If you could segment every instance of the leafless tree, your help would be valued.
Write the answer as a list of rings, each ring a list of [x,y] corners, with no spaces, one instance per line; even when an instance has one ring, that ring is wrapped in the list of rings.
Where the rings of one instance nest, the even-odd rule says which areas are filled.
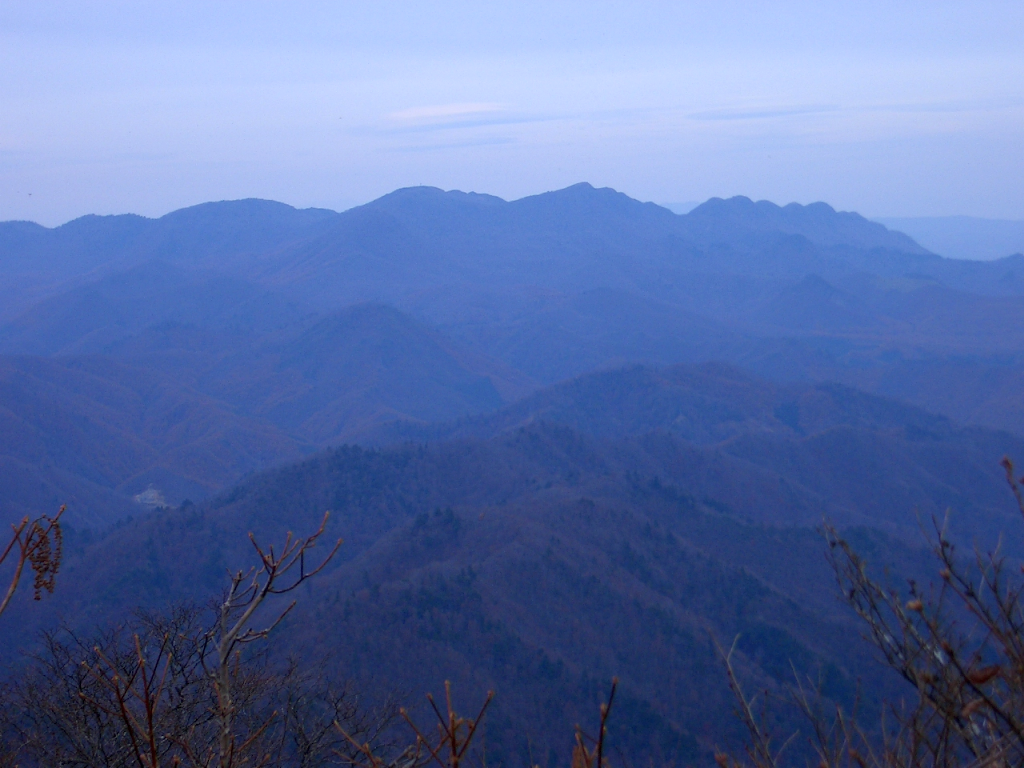
[[[420,768],[429,763],[436,763],[439,768],[458,768],[470,759],[469,751],[494,695],[493,691],[489,691],[475,719],[458,715],[453,705],[450,681],[445,681],[445,710],[439,709],[432,695],[428,694],[427,699],[437,719],[436,735],[432,737],[429,729],[424,732],[411,718],[406,709],[400,709],[400,713],[415,737],[413,742],[396,755],[384,755],[369,742],[362,741],[340,724],[336,726],[350,747],[337,755],[354,768]]]
[[[438,706],[431,694],[427,695],[428,702],[437,721],[434,729],[420,729],[404,708],[399,711],[415,738],[404,750],[391,756],[383,755],[369,743],[362,742],[339,724],[338,728],[352,749],[348,754],[339,753],[345,763],[355,768],[421,768],[431,764],[439,768],[459,768],[468,764],[473,764],[487,768],[486,753],[481,749],[478,754],[471,754],[486,714],[494,696],[494,691],[489,691],[476,717],[470,718],[459,715],[454,708],[450,681],[445,681],[445,700],[443,708]],[[577,724],[570,768],[608,768],[609,762],[606,756],[607,725],[619,680],[613,679],[607,702],[601,704],[597,736],[590,736]]]
[[[318,530],[304,540],[296,538],[289,532],[280,551],[275,553],[274,546],[264,550],[250,533],[250,540],[261,563],[246,572],[238,571],[232,575],[229,587],[219,607],[217,624],[207,637],[214,649],[214,665],[209,671],[217,697],[217,717],[220,729],[217,746],[217,765],[221,768],[229,768],[241,764],[242,754],[252,746],[251,739],[259,734],[259,730],[248,740],[239,742],[233,726],[237,707],[233,694],[232,660],[242,646],[264,639],[295,605],[294,600],[272,620],[258,628],[253,623],[267,598],[288,593],[321,571],[333,557],[342,543],[340,539],[317,566],[306,569],[306,555],[313,549],[324,532],[329,517],[326,512]],[[200,764],[198,756],[193,756],[194,763]]]
[[[327,673],[323,662],[311,669],[291,659],[279,688],[278,707],[281,717],[276,730],[278,736],[275,744],[276,764],[307,768],[331,764],[352,764],[357,752],[351,740],[370,745],[380,754],[390,755],[396,752],[392,726],[398,718],[400,709],[396,695],[392,692],[384,693],[384,699],[368,708],[353,685],[347,681],[336,685]]]
[[[100,636],[83,638],[66,629],[49,633],[22,673],[3,690],[6,715],[2,733],[7,750],[23,766],[130,767],[157,765],[193,765],[217,759],[216,745],[220,732],[216,693],[205,670],[202,656],[206,633],[205,610],[192,606],[179,606],[165,614],[141,614]],[[387,729],[399,714],[392,696],[372,706],[365,703],[351,684],[332,680],[325,664],[272,663],[265,649],[242,655],[232,669],[236,737],[251,742],[250,764],[294,768],[341,764],[335,752],[346,746],[334,723],[381,751],[388,750]]]
[[[945,523],[935,523],[931,544],[938,568],[937,581],[926,588],[911,580],[904,591],[882,585],[869,576],[867,564],[833,526],[824,527],[829,559],[844,597],[865,625],[867,638],[877,647],[885,664],[897,672],[909,686],[908,699],[888,704],[883,724],[864,730],[850,713],[824,703],[811,687],[798,680],[791,699],[811,724],[811,742],[820,765],[883,768],[939,768],[1023,765],[1024,761],[1024,580],[1020,563],[1009,559],[1000,548],[963,557],[950,537]],[[785,763],[767,727],[740,686],[729,652],[724,654],[726,669],[750,737],[746,761],[758,768],[774,768]],[[1003,459],[1006,478],[1024,520],[1024,478],[1018,478],[1009,459]],[[741,765],[735,758],[720,753],[718,760],[721,766]]]
[[[311,536],[300,539],[288,534],[281,548],[264,548],[250,535],[259,564],[249,570],[233,572],[223,597],[215,603],[212,623],[203,622],[204,610],[183,605],[164,615],[137,613],[134,619],[97,638],[84,640],[69,630],[46,634],[25,675],[9,685],[4,697],[6,715],[2,733],[7,750],[24,766],[87,766],[151,768],[180,765],[198,768],[239,768],[243,766],[302,767],[336,764],[353,751],[339,729],[380,751],[387,751],[386,728],[398,714],[393,697],[368,710],[350,685],[333,683],[324,666],[304,667],[292,659],[281,670],[270,663],[266,646],[261,644],[294,606],[294,600],[265,619],[261,610],[273,596],[288,593],[322,570],[341,544],[340,540],[313,566],[306,565],[326,526],[327,516]]]
[[[601,703],[598,733],[597,737],[590,737],[577,724],[575,742],[572,757],[571,768],[606,768],[605,745],[607,734],[607,722],[610,715],[618,684],[618,678],[613,678],[607,703]]]

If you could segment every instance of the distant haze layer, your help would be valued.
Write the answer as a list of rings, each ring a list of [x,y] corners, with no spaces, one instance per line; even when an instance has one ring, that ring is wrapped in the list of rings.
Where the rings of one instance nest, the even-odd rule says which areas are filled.
[[[896,218],[879,218],[875,220],[889,228],[903,232],[933,252],[950,258],[992,260],[1019,253],[1024,253],[1024,221],[988,219],[964,216]]]

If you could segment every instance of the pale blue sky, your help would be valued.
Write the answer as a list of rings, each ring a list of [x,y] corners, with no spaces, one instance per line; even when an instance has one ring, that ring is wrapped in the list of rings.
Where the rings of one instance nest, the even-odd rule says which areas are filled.
[[[425,184],[519,197],[586,180],[646,200],[674,202],[740,194],[782,202],[822,200],[872,216],[968,215],[1024,219],[1024,2],[826,2],[519,2],[510,4],[383,2],[64,2],[0,0],[0,219],[27,218],[54,225],[86,212],[159,214],[201,201],[255,196],[342,210],[402,186]]]

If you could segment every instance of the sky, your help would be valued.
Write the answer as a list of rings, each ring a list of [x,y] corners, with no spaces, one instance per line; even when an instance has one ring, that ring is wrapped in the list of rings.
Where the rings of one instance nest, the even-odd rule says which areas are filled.
[[[582,2],[261,2],[68,2],[0,0],[0,220],[29,219],[53,226],[85,213],[137,213],[154,216],[208,200],[259,197],[342,210],[411,184],[485,192],[512,199],[585,181],[664,204],[740,195],[781,203],[818,201],[875,217],[963,215],[1024,220],[1024,2],[850,1]]]

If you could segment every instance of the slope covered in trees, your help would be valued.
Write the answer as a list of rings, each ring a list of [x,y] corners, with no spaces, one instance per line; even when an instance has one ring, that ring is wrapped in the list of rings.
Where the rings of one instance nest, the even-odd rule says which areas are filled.
[[[0,452],[6,489],[0,508],[11,521],[29,511],[71,504],[73,525],[95,528],[141,510],[131,499],[152,485],[169,504],[201,499],[234,483],[243,474],[297,458],[318,447],[347,440],[389,419],[440,420],[494,409],[523,388],[522,376],[505,377],[502,367],[462,352],[408,316],[386,307],[371,305],[348,309],[266,337],[255,337],[243,329],[162,323],[108,346],[106,355],[0,356]]]
[[[707,754],[724,733],[733,707],[711,639],[739,635],[744,674],[770,687],[789,677],[791,660],[802,671],[821,671],[829,695],[849,703],[868,657],[837,603],[816,526],[827,516],[893,574],[917,574],[924,568],[915,507],[926,516],[952,505],[957,535],[992,539],[1013,509],[997,463],[1003,452],[1024,452],[1023,442],[1008,435],[964,428],[906,406],[835,387],[779,387],[721,367],[658,369],[635,368],[598,374],[534,395],[523,404],[449,428],[457,436],[377,450],[343,447],[255,477],[207,503],[157,511],[97,538],[69,537],[63,586],[48,606],[76,628],[111,619],[138,601],[152,607],[187,598],[201,601],[218,590],[226,570],[246,564],[249,530],[264,542],[315,526],[326,508],[332,512],[331,534],[346,539],[338,556],[281,628],[280,645],[309,659],[328,648],[337,673],[413,691],[433,690],[448,677],[467,698],[498,690],[487,737],[493,756],[556,763],[576,722],[584,718],[613,673],[622,680],[615,738],[630,755],[677,761]],[[16,632],[24,644],[42,616],[21,605]],[[888,684],[882,675],[871,682],[880,696]]]
[[[322,662],[335,673],[419,693],[450,679],[474,702],[490,687],[500,692],[487,724],[493,759],[554,765],[567,753],[574,723],[585,719],[613,674],[621,676],[614,736],[636,762],[685,762],[738,735],[711,637],[740,637],[736,665],[759,686],[776,687],[795,668],[821,676],[827,697],[850,703],[867,657],[836,601],[816,528],[825,518],[895,578],[928,573],[918,543],[919,523],[952,507],[951,536],[991,545],[1014,513],[998,464],[1003,455],[1023,456],[1021,264],[1015,257],[982,264],[942,259],[898,233],[822,204],[781,206],[739,198],[709,201],[684,217],[606,189],[579,186],[516,201],[423,188],[405,189],[343,214],[255,201],[208,204],[154,219],[89,217],[50,231],[21,222],[0,225],[4,310],[0,332],[0,465],[6,518],[52,512],[67,500],[61,588],[43,611],[28,610],[32,595],[21,592],[10,608],[3,652],[7,665],[59,616],[81,637],[137,606],[163,610],[180,599],[206,600],[223,586],[225,570],[249,564],[248,532],[267,542],[318,526],[325,509],[345,546],[278,629],[281,649]],[[877,670],[862,706],[876,709],[890,682]]]
[[[388,421],[436,422],[495,410],[546,384],[630,362],[669,364],[726,361],[780,382],[835,382],[907,401],[956,420],[1024,433],[1024,406],[1016,395],[1023,376],[1020,265],[1013,258],[983,263],[940,259],[899,233],[823,204],[778,206],[741,198],[709,201],[685,216],[584,184],[516,201],[428,188],[404,189],[342,214],[253,200],[203,204],[153,220],[136,217],[86,217],[51,230],[20,221],[0,224],[0,290],[11,294],[0,320],[0,353],[23,356],[5,361],[9,386],[30,367],[35,397],[47,402],[8,423],[4,447],[9,513],[68,494],[88,507],[84,518],[110,520],[127,512],[151,481],[170,504],[223,489],[246,473],[343,440],[371,440]],[[85,379],[60,372],[83,368],[130,395],[116,417],[90,395]],[[93,428],[118,436],[124,448],[87,455],[80,441]],[[69,445],[40,453],[61,434]],[[53,415],[34,423],[38,407]]]

